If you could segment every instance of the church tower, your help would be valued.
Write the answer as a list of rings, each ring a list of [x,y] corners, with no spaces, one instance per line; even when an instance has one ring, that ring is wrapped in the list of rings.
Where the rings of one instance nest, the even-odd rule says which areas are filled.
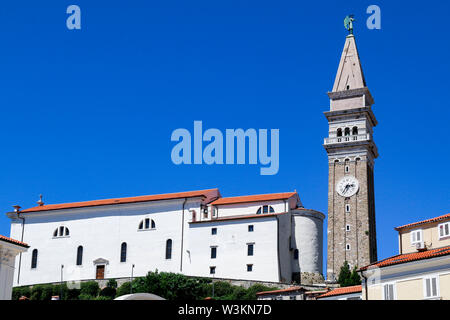
[[[355,266],[361,267],[377,260],[377,251],[375,221],[374,178],[374,161],[378,155],[377,148],[373,139],[373,128],[378,124],[371,108],[374,101],[366,84],[357,49],[354,34],[347,35],[332,92],[327,93],[330,99],[330,111],[324,113],[329,123],[329,137],[325,138],[324,145],[328,155],[329,172],[328,197],[328,232],[327,280],[337,280],[341,266],[346,260],[352,269]]]

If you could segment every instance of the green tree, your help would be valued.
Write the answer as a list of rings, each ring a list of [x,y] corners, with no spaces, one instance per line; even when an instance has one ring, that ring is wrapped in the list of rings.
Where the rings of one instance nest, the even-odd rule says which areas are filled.
[[[356,270],[358,270],[357,269],[356,265],[351,272],[350,269],[349,265],[347,261],[345,261],[342,267],[341,267],[338,279],[338,283],[339,283],[341,287],[346,287],[361,284],[361,280],[359,275]]]
[[[350,285],[360,285],[361,283],[361,277],[358,273],[357,271],[357,267],[355,266],[352,271],[351,275],[350,276],[350,283],[353,283]]]
[[[130,294],[131,282],[125,282],[117,289],[116,293],[116,297],[119,297],[128,294]]]
[[[89,295],[95,297],[98,295],[100,289],[98,283],[95,281],[88,281],[86,282],[82,282],[81,285],[80,296],[83,295]]]

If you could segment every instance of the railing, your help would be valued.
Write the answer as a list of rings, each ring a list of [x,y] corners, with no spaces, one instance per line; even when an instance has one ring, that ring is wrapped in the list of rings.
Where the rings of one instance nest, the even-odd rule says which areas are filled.
[[[368,134],[353,135],[327,138],[324,139],[324,143],[325,145],[342,143],[346,143],[358,141],[366,141],[370,140],[370,134],[366,133]]]

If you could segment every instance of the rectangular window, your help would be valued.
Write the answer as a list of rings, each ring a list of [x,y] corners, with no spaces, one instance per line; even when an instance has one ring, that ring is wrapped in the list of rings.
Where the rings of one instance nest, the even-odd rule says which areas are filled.
[[[254,244],[247,244],[248,248],[247,252],[248,256],[253,256],[254,252]]]
[[[424,291],[425,298],[433,298],[438,297],[438,278],[436,277],[427,277],[429,278],[424,278]]]
[[[149,229],[150,227],[150,220],[151,219],[147,218],[145,220],[145,229]]]
[[[248,228],[248,232],[253,232],[254,230],[254,226],[253,225],[249,225]]]
[[[217,233],[217,228],[212,228],[211,230],[211,234],[214,235],[218,234]]]
[[[345,212],[348,213],[350,212],[350,206],[351,205],[347,204],[345,206]]]
[[[247,272],[252,272],[253,268],[253,264],[247,264]]]
[[[211,259],[215,259],[217,255],[217,247],[211,247]]]
[[[418,243],[422,243],[423,239],[422,235],[422,231],[421,229],[419,230],[415,230],[411,231],[411,244],[414,245]]]
[[[384,300],[395,300],[394,293],[394,284],[386,284],[383,286],[384,294]]]
[[[441,224],[438,226],[439,230],[439,238],[449,237],[450,235],[450,222],[445,223]]]
[[[351,250],[351,248],[350,244],[346,244],[346,249],[347,251]]]
[[[263,212],[264,214],[268,213],[269,208],[268,205],[264,205],[263,208]]]
[[[215,274],[216,267],[214,266],[210,266],[210,274]]]
[[[346,231],[350,231],[350,225],[346,225]]]

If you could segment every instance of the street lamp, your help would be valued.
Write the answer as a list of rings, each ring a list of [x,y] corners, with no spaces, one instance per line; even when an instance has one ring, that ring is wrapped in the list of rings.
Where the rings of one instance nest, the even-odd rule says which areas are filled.
[[[63,283],[63,271],[64,265],[61,265],[61,277],[60,292],[60,298],[58,299],[62,300]]]
[[[132,294],[132,287],[133,275],[133,271],[135,266],[136,265],[132,264],[131,274],[130,283],[130,294]]]

